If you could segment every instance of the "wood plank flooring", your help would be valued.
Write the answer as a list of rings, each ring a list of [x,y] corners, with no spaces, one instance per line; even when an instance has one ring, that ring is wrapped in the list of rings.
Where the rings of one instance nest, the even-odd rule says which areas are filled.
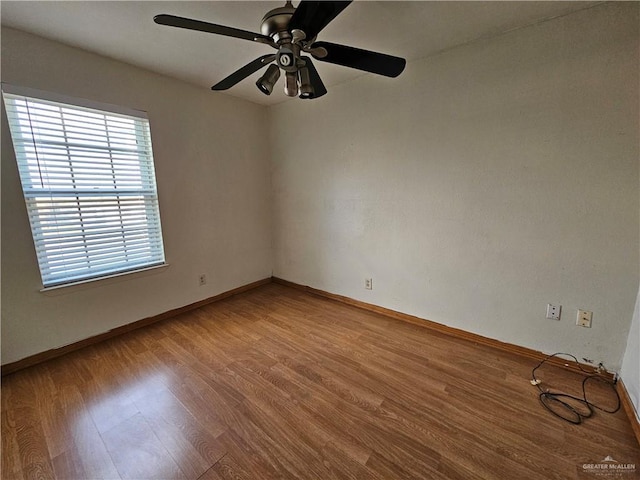
[[[10,375],[2,379],[2,479],[188,479],[197,480],[244,479],[445,479],[566,480],[607,478],[583,470],[583,464],[600,463],[607,455],[622,463],[637,465],[636,473],[609,478],[640,478],[640,449],[623,410],[611,415],[599,412],[579,426],[562,422],[541,407],[536,390],[529,382],[533,361],[276,284],[270,284]],[[545,367],[537,375],[549,386],[576,393],[580,392],[580,376],[556,367]],[[597,402],[611,405],[611,392],[595,384],[589,392]]]

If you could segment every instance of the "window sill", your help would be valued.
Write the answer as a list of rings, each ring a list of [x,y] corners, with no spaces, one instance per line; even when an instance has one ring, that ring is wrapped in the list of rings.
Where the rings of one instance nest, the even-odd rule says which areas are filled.
[[[61,293],[70,291],[68,289],[75,290],[73,287],[83,287],[98,286],[98,284],[104,285],[104,282],[109,280],[124,279],[123,277],[127,277],[127,280],[159,270],[163,270],[170,266],[167,262],[163,264],[156,265],[135,270],[111,274],[109,275],[63,284],[48,287],[44,287],[38,291],[45,294],[58,292]]]

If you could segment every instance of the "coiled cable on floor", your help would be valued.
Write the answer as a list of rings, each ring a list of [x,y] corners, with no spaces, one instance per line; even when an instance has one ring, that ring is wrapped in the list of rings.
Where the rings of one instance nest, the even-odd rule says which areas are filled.
[[[621,402],[620,397],[615,387],[615,382],[609,380],[598,373],[593,373],[586,370],[582,367],[575,356],[565,353],[555,353],[543,359],[532,371],[532,377],[531,384],[536,386],[540,392],[539,397],[540,401],[545,408],[558,417],[568,422],[576,425],[582,423],[583,419],[590,418],[593,414],[595,409],[608,413],[615,413],[621,408]],[[541,386],[541,381],[535,377],[536,371],[544,364],[552,358],[562,356],[571,357],[575,362],[579,370],[586,375],[582,382],[582,397],[576,396],[561,392],[546,390]],[[593,403],[587,399],[586,386],[590,382],[601,382],[606,384],[611,387],[615,395],[617,403],[615,409],[607,409]],[[575,405],[571,405],[568,401],[573,401]]]

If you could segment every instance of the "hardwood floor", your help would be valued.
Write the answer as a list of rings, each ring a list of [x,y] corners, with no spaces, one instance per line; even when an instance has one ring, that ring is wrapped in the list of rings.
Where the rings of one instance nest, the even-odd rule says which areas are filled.
[[[2,478],[7,479],[245,479],[483,479],[530,480],[603,478],[583,469],[583,464],[596,464],[609,455],[621,463],[637,465],[637,472],[604,478],[637,479],[640,473],[640,450],[624,411],[611,415],[599,412],[578,426],[563,422],[543,409],[529,380],[534,361],[275,284],[270,284],[10,375],[2,379]],[[538,375],[546,385],[578,393],[581,378],[576,374],[554,366],[544,367]],[[612,404],[611,392],[594,384],[589,392],[597,402]]]

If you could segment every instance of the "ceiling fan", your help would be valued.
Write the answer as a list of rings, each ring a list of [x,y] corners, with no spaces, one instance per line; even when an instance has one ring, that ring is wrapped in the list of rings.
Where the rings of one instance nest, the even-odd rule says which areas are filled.
[[[211,90],[226,90],[262,68],[269,65],[266,71],[256,82],[257,87],[266,95],[270,95],[280,76],[280,70],[285,71],[285,82],[284,91],[287,96],[311,99],[323,96],[327,91],[311,59],[331,63],[390,77],[397,77],[404,69],[406,62],[403,58],[322,41],[316,41],[317,34],[349,5],[352,1],[315,1],[301,0],[297,8],[289,1],[282,7],[276,8],[266,13],[262,20],[261,34],[187,18],[164,14],[156,15],[153,20],[158,24],[228,36],[266,44],[277,50],[275,54],[264,55],[249,63],[213,86]]]

